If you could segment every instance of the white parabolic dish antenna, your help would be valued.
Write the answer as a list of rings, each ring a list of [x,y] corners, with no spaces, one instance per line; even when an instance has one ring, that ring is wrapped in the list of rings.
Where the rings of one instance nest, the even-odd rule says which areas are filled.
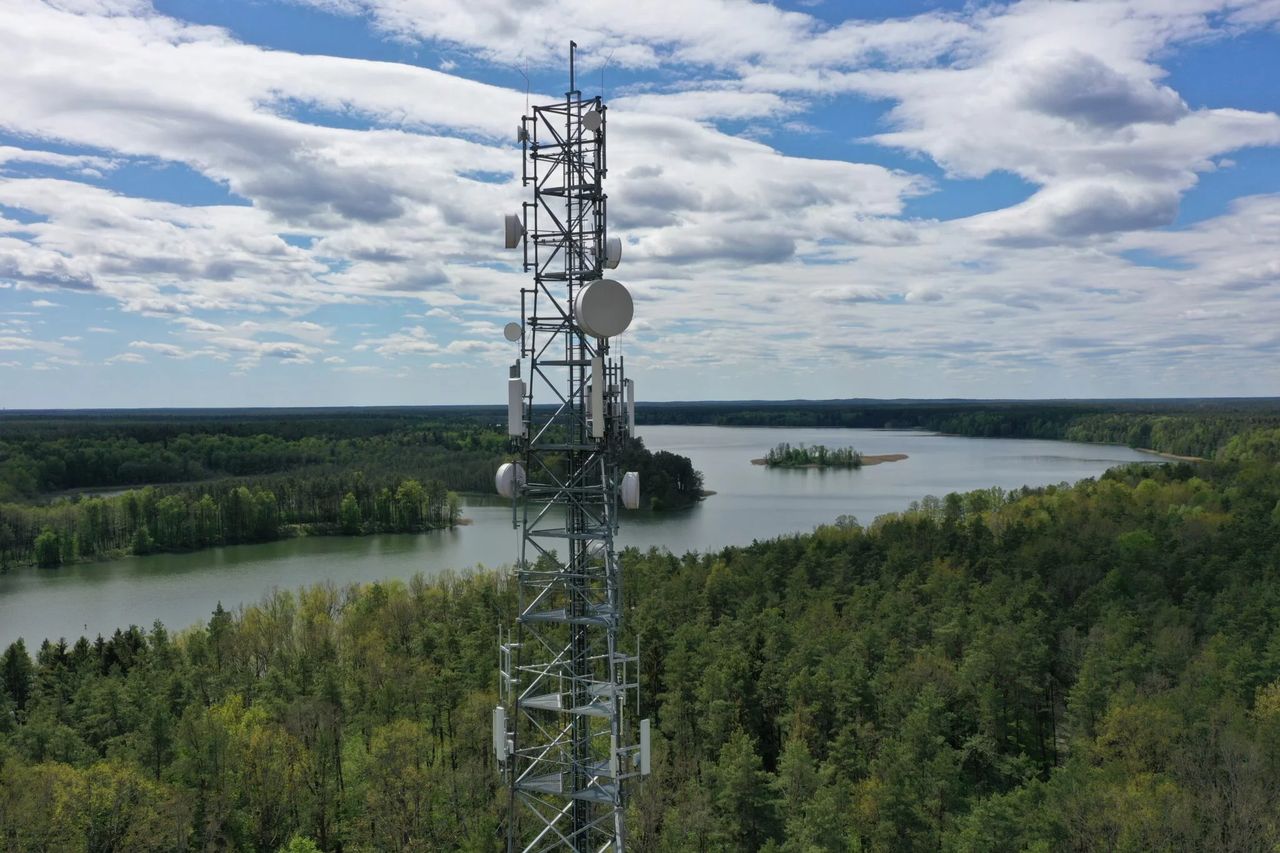
[[[517,214],[507,214],[504,219],[505,243],[505,247],[508,249],[516,248],[524,234],[524,229],[521,217]]]
[[[503,497],[509,499],[515,497],[520,488],[526,483],[526,474],[524,468],[518,463],[505,463],[499,467],[495,476],[495,483],[496,491]]]
[[[613,337],[622,333],[628,328],[633,318],[634,306],[631,294],[620,282],[610,279],[599,279],[588,284],[578,293],[575,304],[578,325],[590,335],[599,338]]]
[[[601,127],[603,117],[600,111],[592,109],[584,113],[582,119],[582,125],[587,129],[591,131],[596,131]]]
[[[519,323],[509,322],[504,326],[504,336],[509,342],[514,342],[520,339],[522,332],[522,328]]]
[[[604,266],[610,269],[614,269],[618,267],[622,254],[622,242],[620,238],[612,237],[606,240],[606,248]]]

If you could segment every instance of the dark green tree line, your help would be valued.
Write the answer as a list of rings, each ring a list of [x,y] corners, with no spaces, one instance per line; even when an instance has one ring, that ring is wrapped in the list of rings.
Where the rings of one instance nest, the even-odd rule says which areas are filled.
[[[348,476],[322,479],[280,478],[268,486],[222,481],[199,487],[145,488],[110,497],[90,497],[44,505],[0,504],[0,566],[30,563],[51,567],[81,559],[127,552],[145,554],[157,551],[180,551],[232,544],[271,541],[294,532],[359,534],[364,533],[413,532],[455,525],[461,516],[461,499],[436,479],[423,484],[411,479],[379,485],[370,484],[359,471]]]

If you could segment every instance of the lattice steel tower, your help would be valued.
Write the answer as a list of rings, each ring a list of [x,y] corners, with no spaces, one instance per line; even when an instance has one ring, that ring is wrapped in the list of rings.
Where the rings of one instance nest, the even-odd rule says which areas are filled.
[[[606,109],[601,97],[584,99],[575,84],[573,43],[570,45],[570,88],[562,102],[532,108],[517,130],[523,150],[523,186],[532,188],[534,198],[506,220],[506,246],[523,250],[523,268],[534,284],[521,290],[522,324],[508,324],[507,338],[519,344],[520,355],[509,376],[509,429],[515,461],[502,466],[496,479],[499,492],[513,499],[513,517],[523,532],[514,572],[520,594],[516,625],[499,635],[501,705],[494,709],[494,748],[509,791],[508,850],[622,851],[625,844],[624,813],[628,781],[649,772],[649,721],[639,719],[638,652],[630,655],[619,646],[624,592],[613,540],[618,524],[618,507],[638,505],[639,477],[619,470],[618,456],[634,426],[634,386],[624,378],[622,359],[610,356],[610,340],[630,324],[633,305],[625,286],[603,276],[621,260],[621,240],[608,237],[606,217]]]

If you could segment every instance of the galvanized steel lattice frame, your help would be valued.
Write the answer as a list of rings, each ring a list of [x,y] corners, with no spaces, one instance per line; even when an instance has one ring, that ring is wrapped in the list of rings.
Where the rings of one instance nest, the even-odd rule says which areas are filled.
[[[521,361],[511,373],[528,377],[523,412],[525,434],[513,440],[529,479],[520,489],[521,551],[515,570],[519,593],[519,614],[513,634],[500,639],[500,690],[505,698],[502,727],[507,738],[503,770],[509,789],[508,850],[623,850],[625,782],[639,775],[639,733],[626,712],[639,706],[638,655],[626,655],[619,646],[622,611],[621,577],[614,547],[620,480],[616,454],[625,438],[623,363],[610,357],[608,340],[591,337],[576,323],[575,302],[580,289],[603,276],[606,249],[605,108],[600,97],[584,99],[574,86],[571,55],[571,86],[563,102],[534,107],[521,123],[524,186],[533,188],[533,201],[522,203],[524,270],[533,274],[534,286],[522,289]]]

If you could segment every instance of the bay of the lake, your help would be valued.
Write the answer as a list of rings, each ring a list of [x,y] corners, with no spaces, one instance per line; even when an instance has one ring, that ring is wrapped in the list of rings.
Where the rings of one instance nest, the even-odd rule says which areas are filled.
[[[639,430],[648,447],[689,456],[715,494],[691,509],[667,513],[624,513],[619,545],[660,546],[675,552],[705,551],[814,528],[847,513],[866,524],[882,513],[900,511],[924,496],[996,486],[1008,489],[1078,481],[1125,462],[1159,460],[1154,455],[1123,447],[1037,440],[965,438],[917,431],[686,426],[642,426]],[[292,588],[323,581],[343,584],[511,564],[519,544],[509,502],[476,496],[467,498],[464,514],[472,523],[449,531],[357,537],[318,537],[72,565],[53,570],[21,569],[0,576],[0,648],[22,636],[32,650],[45,638],[107,635],[132,623],[148,628],[156,619],[175,630],[206,619],[217,602],[230,609],[255,602],[275,588]],[[781,442],[855,448],[865,455],[905,453],[908,459],[853,470],[769,469],[750,462]]]

